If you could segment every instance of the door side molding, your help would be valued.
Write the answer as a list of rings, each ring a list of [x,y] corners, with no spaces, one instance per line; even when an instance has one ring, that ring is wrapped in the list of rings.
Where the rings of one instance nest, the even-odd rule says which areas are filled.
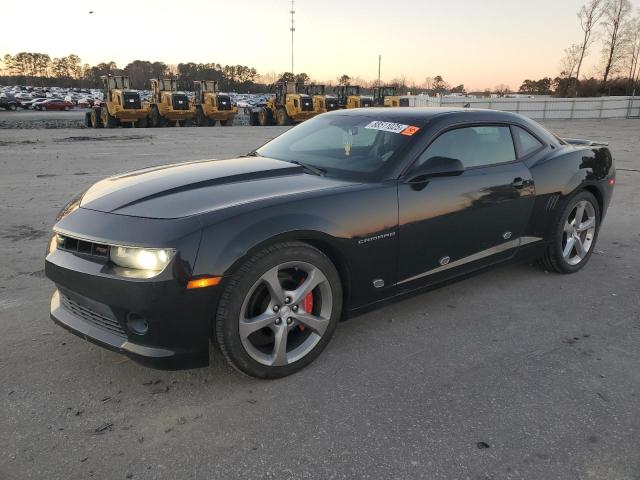
[[[496,254],[500,253],[526,245],[538,242],[543,240],[543,238],[526,236],[517,238],[471,255],[451,262],[406,279],[400,281],[395,285],[401,285],[432,275],[476,261],[483,259]]]

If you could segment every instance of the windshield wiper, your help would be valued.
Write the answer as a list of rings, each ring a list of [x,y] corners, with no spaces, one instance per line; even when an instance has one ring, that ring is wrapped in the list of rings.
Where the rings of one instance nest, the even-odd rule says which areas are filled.
[[[325,169],[311,165],[302,163],[298,161],[290,161],[290,163],[298,165],[302,167],[312,173],[319,176],[325,176],[327,172]]]

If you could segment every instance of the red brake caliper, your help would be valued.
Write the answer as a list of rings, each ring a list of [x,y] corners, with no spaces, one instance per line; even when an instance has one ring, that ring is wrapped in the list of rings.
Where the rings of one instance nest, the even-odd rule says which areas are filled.
[[[310,292],[304,299],[302,303],[302,306],[306,313],[312,313],[313,311],[314,301],[313,296],[313,292]],[[299,325],[299,327],[300,331],[304,331],[305,329],[304,325]],[[299,284],[301,285],[304,281],[304,280]]]

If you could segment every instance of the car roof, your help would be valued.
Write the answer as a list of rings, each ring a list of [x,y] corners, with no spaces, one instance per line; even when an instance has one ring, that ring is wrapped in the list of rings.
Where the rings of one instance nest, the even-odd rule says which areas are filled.
[[[365,108],[338,110],[325,114],[328,115],[343,115],[369,117],[379,117],[380,120],[388,121],[407,122],[415,122],[424,124],[436,118],[447,116],[459,117],[462,122],[466,119],[470,121],[505,121],[509,122],[517,120],[521,121],[526,117],[513,113],[494,110],[451,107],[397,107],[393,108],[385,107],[377,107],[375,108]]]

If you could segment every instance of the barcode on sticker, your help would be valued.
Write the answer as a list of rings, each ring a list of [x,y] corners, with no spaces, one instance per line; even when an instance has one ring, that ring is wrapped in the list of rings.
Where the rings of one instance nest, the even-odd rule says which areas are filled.
[[[400,133],[410,126],[406,125],[392,122],[378,121],[374,121],[365,126],[365,129],[371,129],[390,132],[393,133]]]

